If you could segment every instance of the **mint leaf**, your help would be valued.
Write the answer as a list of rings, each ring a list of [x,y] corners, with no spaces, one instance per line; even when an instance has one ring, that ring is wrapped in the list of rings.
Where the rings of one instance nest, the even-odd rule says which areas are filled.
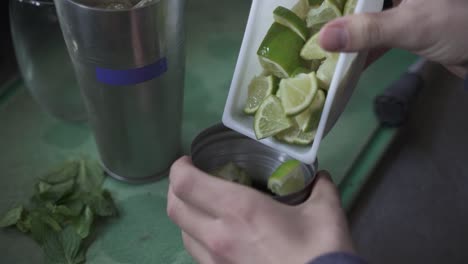
[[[18,221],[20,221],[24,209],[23,206],[18,206],[13,208],[7,212],[5,214],[0,221],[0,227],[2,228],[12,226],[18,223]]]
[[[22,219],[16,223],[16,225],[17,229],[24,233],[26,233],[30,232],[31,228],[31,217],[28,212],[24,210]]]
[[[70,216],[77,216],[81,214],[84,206],[85,205],[83,201],[82,202],[81,197],[76,197],[78,198],[68,200],[63,203],[63,206],[66,206],[69,210]]]
[[[44,223],[49,226],[52,230],[57,232],[62,230],[62,229],[59,223],[50,215],[46,213],[41,213],[40,218],[42,221]]]
[[[42,221],[41,214],[37,211],[35,211],[31,213],[30,224],[31,228],[30,229],[32,238],[39,244],[42,245],[48,233],[54,233],[54,232],[47,224]]]
[[[116,216],[117,214],[117,209],[109,191],[105,190],[102,193],[90,194],[88,198],[87,203],[91,208],[96,215],[103,217],[112,216]]]
[[[49,201],[56,202],[68,194],[70,194],[73,190],[75,184],[75,180],[74,179],[70,179],[63,182],[55,184],[50,184],[48,183],[43,181],[39,181],[37,185],[37,189],[39,196],[40,199],[44,201]]]
[[[57,233],[53,232],[50,233],[45,237],[43,247],[46,258],[47,263],[62,264],[76,264],[84,262],[84,258],[78,254],[81,246],[81,239],[72,227],[67,227],[62,231]]]
[[[60,166],[54,169],[46,175],[42,177],[42,181],[52,185],[64,182],[75,178],[78,172],[79,161],[68,161],[66,162]]]
[[[86,206],[84,210],[82,215],[74,221],[74,225],[77,233],[82,239],[88,237],[94,217],[94,214],[89,206]]]
[[[77,176],[77,183],[80,188],[82,192],[99,192],[103,183],[105,176],[103,171],[100,165],[96,161],[82,160],[79,167],[79,172]]]
[[[59,264],[78,264],[84,262],[87,247],[91,241],[87,241],[84,246],[81,239],[90,239],[92,228],[97,216],[104,217],[117,215],[117,209],[109,191],[101,189],[106,175],[97,161],[81,160],[65,162],[62,166],[58,167],[39,179],[35,186],[35,192],[31,198],[26,210],[22,207],[12,208],[0,221],[0,226],[11,226],[15,225],[18,230],[31,236],[44,250],[47,263]]]

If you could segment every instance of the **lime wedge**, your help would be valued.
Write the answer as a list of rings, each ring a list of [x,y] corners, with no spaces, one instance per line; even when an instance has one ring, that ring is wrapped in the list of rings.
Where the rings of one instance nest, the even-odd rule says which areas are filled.
[[[309,11],[309,7],[308,0],[300,0],[292,7],[291,11],[295,13],[297,16],[303,20],[306,18]]]
[[[270,28],[267,34],[261,44],[257,52],[260,62],[264,68],[266,70],[272,74],[280,78],[288,78],[293,72],[296,69],[302,65],[302,60],[299,55],[301,49],[304,44],[304,40],[291,30],[289,28],[278,23],[274,23]]]
[[[305,21],[303,20],[299,17],[293,12],[285,7],[279,6],[274,11],[274,20],[278,23],[283,25],[289,28],[305,41],[307,39],[308,35],[308,30]]]
[[[280,96],[282,105],[287,116],[289,116],[298,114],[306,109],[311,103],[318,89],[317,80],[314,72],[307,74],[300,74],[295,77],[281,80],[279,88],[280,92]]]
[[[312,71],[316,72],[322,63],[322,60],[311,60],[310,62],[309,60],[309,65],[310,71]]]
[[[303,47],[300,53],[300,55],[303,59],[310,60],[320,60],[324,59],[327,55],[327,52],[320,47],[318,41],[319,33],[317,33],[311,37],[306,43]]]
[[[348,0],[330,0],[330,2],[334,3],[337,8],[341,11],[343,11],[344,8],[347,1]]]
[[[348,15],[353,14],[357,4],[357,0],[347,0],[347,1],[344,7],[343,15]]]
[[[296,160],[288,160],[278,167],[269,178],[268,183],[268,187],[274,194],[282,196],[292,194],[301,190],[305,187],[305,180],[304,173],[301,166],[300,162]]]
[[[232,162],[229,162],[229,163],[225,165],[210,173],[211,174],[216,177],[229,181],[237,183],[248,186],[252,185],[251,184],[251,179],[243,169],[236,165]]]
[[[299,126],[294,118],[291,123],[293,124],[290,128],[275,135],[275,138],[283,142],[290,144],[301,145],[301,146],[306,145],[310,145],[313,141],[316,134],[316,130],[312,130],[309,132],[303,132],[299,127]]]
[[[254,120],[254,129],[257,139],[261,139],[269,137],[274,135],[291,127],[291,121],[286,116],[280,101],[276,96],[270,94],[263,102],[260,106],[256,113]]]
[[[300,74],[304,74],[303,73],[307,74],[311,72],[312,71],[308,69],[303,67],[300,67],[298,68],[293,72],[292,77],[294,77]]]
[[[322,64],[317,71],[317,76],[318,83],[320,88],[328,91],[330,84],[334,74],[337,63],[339,57],[339,53],[332,53],[334,54],[329,54],[329,56]]]
[[[308,0],[308,3],[310,7],[318,6],[322,4],[324,0]]]
[[[269,76],[259,76],[254,78],[249,85],[248,96],[246,104],[244,111],[247,114],[254,114],[258,109],[260,105],[267,96],[276,93],[277,88],[279,79],[271,75]]]
[[[331,0],[324,0],[320,6],[310,9],[306,19],[307,25],[309,28],[313,28],[317,29],[320,28],[325,24],[332,20],[341,16],[342,15],[341,11],[342,7],[338,6],[341,4],[335,1]]]
[[[313,130],[317,129],[318,124],[320,120],[323,108],[325,101],[325,95],[322,90],[318,90],[310,106],[306,110],[295,117],[299,127],[303,132],[310,132]]]

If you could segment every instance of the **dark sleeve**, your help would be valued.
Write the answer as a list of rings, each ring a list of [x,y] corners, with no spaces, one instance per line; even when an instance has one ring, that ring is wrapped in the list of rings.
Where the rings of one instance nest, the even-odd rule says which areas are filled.
[[[465,91],[468,91],[468,73],[465,77],[464,83],[464,87]]]
[[[307,263],[308,264],[366,264],[368,263],[358,256],[346,253],[337,252],[335,253],[331,253],[323,255],[315,259],[314,259]]]

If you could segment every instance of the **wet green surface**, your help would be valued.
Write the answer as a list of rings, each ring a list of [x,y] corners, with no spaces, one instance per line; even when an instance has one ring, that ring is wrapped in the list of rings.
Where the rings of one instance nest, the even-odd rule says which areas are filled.
[[[187,154],[192,140],[200,131],[220,121],[241,42],[251,1],[219,1],[199,0],[188,1],[187,64],[183,129],[183,147]],[[0,167],[0,213],[24,199],[31,193],[34,179],[53,165],[71,156],[84,155],[97,156],[91,132],[86,124],[67,124],[56,120],[43,113],[20,82],[10,85],[17,90],[0,100],[0,148],[1,152]],[[165,215],[167,180],[151,184],[138,186],[128,185],[109,179],[106,184],[116,198],[122,216],[100,231],[99,239],[94,243],[88,252],[89,263],[193,263],[183,249],[179,231]],[[364,75],[345,113],[332,131],[324,140],[319,155],[320,167],[331,171],[336,182],[341,182],[353,165],[356,159],[378,127],[372,111],[372,100],[414,60],[413,56],[400,51],[394,51],[369,69]],[[41,251],[31,240],[10,230],[1,230],[0,235],[1,263],[42,263]],[[353,186],[342,186],[348,193],[358,190]]]

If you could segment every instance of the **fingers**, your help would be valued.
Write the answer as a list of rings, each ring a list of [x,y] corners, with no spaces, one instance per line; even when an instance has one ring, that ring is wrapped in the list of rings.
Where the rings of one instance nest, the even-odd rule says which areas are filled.
[[[308,202],[305,204],[315,204],[324,202],[328,205],[339,207],[341,207],[341,203],[338,191],[329,173],[325,171],[322,171],[317,174],[317,178],[318,177]]]
[[[253,207],[252,203],[256,203],[264,198],[253,190],[240,185],[228,182],[209,175],[199,170],[193,166],[189,158],[183,157],[174,163],[171,169],[170,176],[170,183],[173,193],[176,197],[184,202],[193,206],[205,212],[214,217],[220,217],[237,211],[247,210]]]
[[[409,30],[411,27],[409,26],[413,17],[408,8],[402,8],[396,7],[383,12],[375,13],[358,14],[337,19],[329,23],[321,30],[319,40],[321,47],[329,51],[343,51],[348,52],[364,50],[381,47],[392,47],[409,49],[417,40],[415,35],[410,34]]]
[[[196,209],[196,208],[186,204],[175,196],[170,186],[168,193],[167,214],[172,221],[176,224],[185,232],[196,238],[203,239],[214,230],[213,225],[215,219],[203,212]]]
[[[195,259],[197,263],[202,264],[217,264],[212,258],[207,250],[197,241],[189,235],[186,233],[182,231],[182,238],[184,245],[184,246],[191,256]]]

